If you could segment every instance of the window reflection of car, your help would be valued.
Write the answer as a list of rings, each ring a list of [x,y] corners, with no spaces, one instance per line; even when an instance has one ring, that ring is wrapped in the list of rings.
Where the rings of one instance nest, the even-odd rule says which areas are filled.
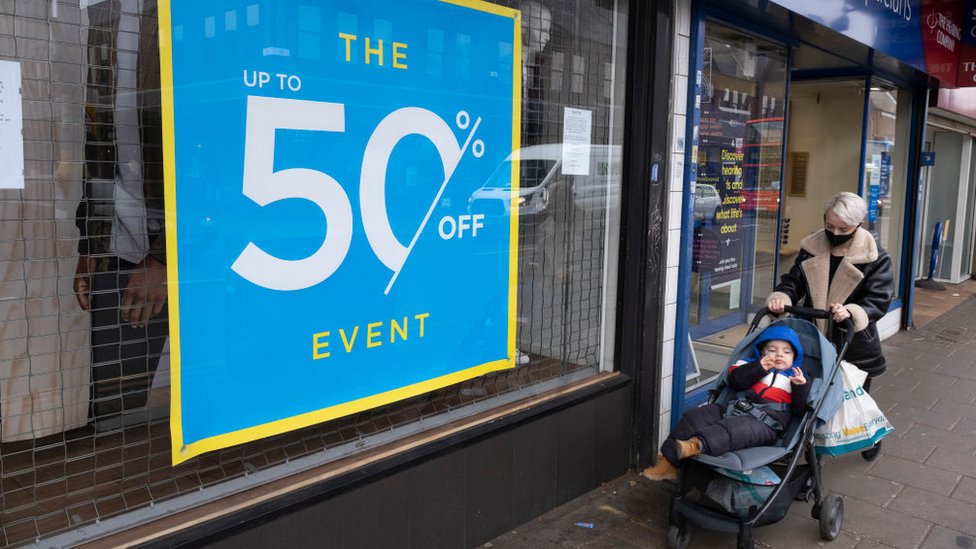
[[[513,153],[500,163],[485,183],[473,193],[469,199],[469,211],[494,216],[510,215],[512,196],[512,164],[518,157],[519,167],[519,186],[516,199],[521,217],[531,217],[544,213],[548,206],[550,185],[557,176],[555,169],[561,157],[557,151],[553,152],[550,146],[536,146],[521,149],[518,154]]]
[[[620,146],[589,146],[589,163],[586,175],[570,175],[563,172],[562,144],[545,144],[526,147],[504,159],[482,186],[473,192],[468,201],[468,210],[473,213],[481,213],[491,216],[508,216],[511,212],[512,188],[511,181],[512,163],[517,157],[519,164],[519,187],[516,197],[520,219],[524,221],[539,220],[551,211],[557,195],[571,190],[573,205],[586,209],[594,208],[603,209],[608,206],[608,198],[619,202]]]
[[[716,215],[721,206],[722,199],[718,191],[714,185],[702,183],[697,183],[695,193],[694,216],[695,220],[706,221],[710,222],[715,220]]]

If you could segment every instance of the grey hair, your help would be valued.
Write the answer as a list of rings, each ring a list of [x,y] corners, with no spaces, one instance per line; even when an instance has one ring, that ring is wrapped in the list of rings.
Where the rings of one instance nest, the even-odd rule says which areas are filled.
[[[863,198],[854,193],[848,192],[842,192],[834,195],[825,203],[824,213],[832,212],[842,221],[848,226],[855,226],[861,224],[867,216],[867,205]]]

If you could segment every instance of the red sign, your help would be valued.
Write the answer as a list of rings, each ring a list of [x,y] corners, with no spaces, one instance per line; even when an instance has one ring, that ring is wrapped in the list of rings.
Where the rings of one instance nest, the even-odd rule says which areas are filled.
[[[957,85],[959,58],[961,48],[963,3],[959,0],[923,0],[921,7],[922,43],[927,71],[930,75],[951,86]]]

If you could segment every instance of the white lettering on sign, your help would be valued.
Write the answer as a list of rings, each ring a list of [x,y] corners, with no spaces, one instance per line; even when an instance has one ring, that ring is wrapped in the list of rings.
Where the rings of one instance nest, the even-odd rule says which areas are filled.
[[[907,21],[910,21],[912,17],[912,10],[910,0],[864,0],[864,5],[868,6],[872,1],[876,4],[881,4],[885,7],[903,18]]]
[[[936,42],[950,51],[955,51],[955,41],[945,33],[939,29],[936,34]]]
[[[254,96],[249,96],[247,105],[242,194],[262,207],[286,199],[304,199],[318,207],[327,221],[326,235],[316,251],[301,259],[285,259],[271,254],[250,241],[231,266],[232,270],[245,279],[264,288],[281,291],[301,290],[318,284],[329,278],[345,261],[351,244],[354,224],[352,206],[345,188],[332,175],[306,168],[291,168],[275,171],[274,164],[276,131],[280,129],[345,133],[345,104]],[[482,120],[479,116],[472,124],[470,115],[461,110],[457,117],[457,126],[463,131],[472,126],[462,147],[449,124],[433,112],[415,107],[403,107],[387,115],[374,130],[364,150],[359,190],[359,206],[363,229],[375,256],[394,273],[383,294],[388,294],[441,197],[462,157],[471,145],[471,155],[479,159],[484,153],[484,141],[473,138]],[[435,147],[445,175],[441,186],[409,244],[402,243],[394,233],[387,210],[386,181],[389,161],[398,143],[411,134],[426,137]],[[483,214],[448,216],[439,222],[438,231],[443,239],[475,238],[484,226]],[[258,75],[254,81],[260,83],[263,78]]]
[[[302,83],[300,78],[296,75],[292,75],[277,73],[273,75],[268,72],[244,69],[243,76],[244,86],[262,88],[266,85],[273,85],[277,83],[278,89],[282,90],[286,89],[295,92],[300,91]]]
[[[955,52],[957,42],[961,39],[962,33],[961,27],[943,13],[936,13],[932,12],[926,18],[926,25],[928,26],[930,35],[934,34],[936,43],[943,47],[950,52]]]
[[[961,38],[961,28],[942,13],[938,13],[938,24],[941,29],[948,33],[957,40]]]

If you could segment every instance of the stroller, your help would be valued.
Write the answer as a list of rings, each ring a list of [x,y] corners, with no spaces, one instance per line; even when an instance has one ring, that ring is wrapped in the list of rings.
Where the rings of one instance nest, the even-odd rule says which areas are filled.
[[[775,320],[771,325],[787,326],[797,332],[804,350],[803,372],[811,385],[805,413],[802,418],[796,417],[772,446],[746,448],[717,456],[702,455],[681,461],[675,490],[670,501],[668,544],[672,549],[684,549],[690,542],[689,521],[713,530],[738,534],[737,548],[754,548],[753,528],[772,524],[784,518],[794,500],[808,501],[813,498],[812,517],[819,520],[821,538],[829,541],[838,537],[843,521],[843,500],[837,495],[822,496],[821,459],[814,446],[816,419],[829,420],[843,402],[843,384],[834,381],[841,360],[855,333],[850,318],[841,326],[835,325],[829,311],[788,306],[785,311],[794,316]],[[742,358],[751,357],[753,342],[761,332],[758,328],[762,319],[771,313],[765,307],[757,313],[746,336],[733,351],[727,366]],[[728,384],[726,367],[710,397],[709,401],[727,405],[735,393]],[[826,319],[828,334],[834,342],[827,340],[814,323],[814,319]],[[802,454],[806,463],[799,463]]]

